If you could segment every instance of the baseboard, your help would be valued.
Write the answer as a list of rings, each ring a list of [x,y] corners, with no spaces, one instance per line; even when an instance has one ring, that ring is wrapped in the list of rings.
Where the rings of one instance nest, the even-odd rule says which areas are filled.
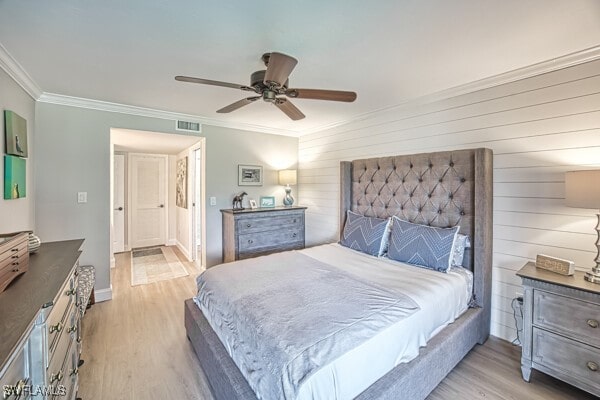
[[[95,299],[96,303],[111,300],[112,298],[112,286],[111,284],[110,288],[100,289],[98,289],[94,291],[95,295]]]
[[[187,249],[177,240],[176,243],[176,245],[186,258],[191,262],[193,261],[191,255]]]
[[[177,244],[177,239],[170,239],[168,240],[166,245],[169,246],[176,246]]]
[[[113,255],[110,260],[110,268],[115,268],[116,264],[116,261],[114,255]]]

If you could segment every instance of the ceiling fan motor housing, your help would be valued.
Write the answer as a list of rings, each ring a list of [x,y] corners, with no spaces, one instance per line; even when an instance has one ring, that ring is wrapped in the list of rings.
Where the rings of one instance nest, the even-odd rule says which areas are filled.
[[[261,89],[263,88],[267,88],[267,87],[264,83],[264,79],[266,71],[267,70],[260,70],[251,74],[250,85],[252,87],[257,87]],[[284,89],[286,89],[289,87],[289,80],[288,78],[283,86]]]

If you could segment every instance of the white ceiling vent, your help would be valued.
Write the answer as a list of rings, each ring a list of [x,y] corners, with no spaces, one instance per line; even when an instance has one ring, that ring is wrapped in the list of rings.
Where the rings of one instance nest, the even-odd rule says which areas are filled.
[[[176,130],[181,131],[193,132],[200,133],[201,131],[201,124],[198,122],[185,121],[181,120],[177,120],[176,123]]]

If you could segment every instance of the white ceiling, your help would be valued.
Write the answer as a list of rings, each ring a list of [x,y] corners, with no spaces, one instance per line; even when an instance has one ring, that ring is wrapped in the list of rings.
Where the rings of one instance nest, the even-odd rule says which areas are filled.
[[[0,42],[45,92],[201,116],[233,124],[242,123],[300,132],[310,130],[402,103],[408,100],[599,45],[600,41],[600,0],[452,0],[328,0],[232,0],[226,1],[210,0],[102,0],[0,0]],[[308,117],[295,123],[270,104],[257,102],[230,114],[216,114],[216,110],[249,94],[232,89],[176,82],[173,76],[183,75],[248,84],[250,73],[263,68],[259,56],[268,51],[278,51],[297,57],[299,63],[290,78],[290,87],[352,90],[358,92],[358,100],[352,104],[299,99],[293,101]]]
[[[154,132],[119,129],[111,129],[111,139],[116,151],[157,154],[166,154],[175,155],[192,146],[202,140],[196,136],[178,135]]]

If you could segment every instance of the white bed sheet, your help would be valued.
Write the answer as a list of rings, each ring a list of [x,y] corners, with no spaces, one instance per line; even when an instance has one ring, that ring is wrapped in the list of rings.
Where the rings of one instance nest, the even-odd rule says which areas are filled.
[[[363,254],[336,244],[329,244],[301,250],[304,254],[347,271],[365,280],[384,285],[395,290],[400,290],[417,302],[421,309],[407,318],[400,321],[356,348],[340,357],[330,364],[323,367],[313,375],[300,387],[297,400],[322,399],[352,399],[400,363],[407,362],[418,356],[419,348],[426,345],[427,341],[467,310],[472,291],[472,275],[466,270],[452,270],[448,273],[442,273],[401,263],[384,258],[378,258]]]

